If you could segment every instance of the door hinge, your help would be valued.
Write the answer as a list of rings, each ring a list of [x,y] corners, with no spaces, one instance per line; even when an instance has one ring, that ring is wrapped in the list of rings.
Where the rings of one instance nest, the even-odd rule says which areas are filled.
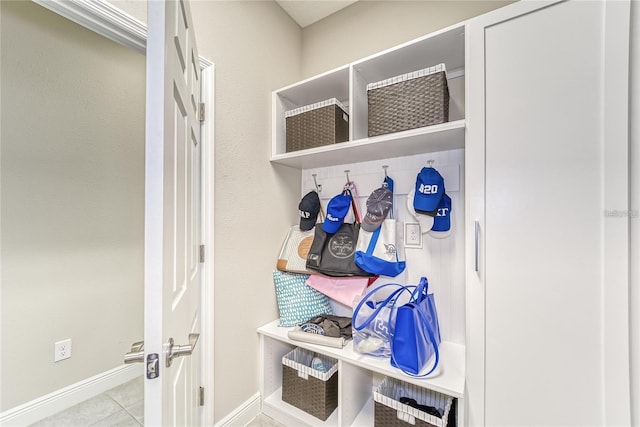
[[[205,105],[204,103],[200,103],[199,106],[199,120],[200,122],[204,122],[205,118]]]
[[[200,263],[204,263],[205,259],[205,245],[200,245],[199,250],[199,261]]]
[[[205,401],[204,400],[205,395],[205,391],[204,387],[200,386],[199,391],[199,406],[204,406]]]

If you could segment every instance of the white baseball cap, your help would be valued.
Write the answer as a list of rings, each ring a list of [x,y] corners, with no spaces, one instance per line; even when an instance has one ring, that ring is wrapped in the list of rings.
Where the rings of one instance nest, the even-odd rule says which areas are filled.
[[[414,206],[415,189],[411,189],[411,190],[407,196],[407,200],[406,203],[409,214],[420,224],[421,233],[427,233],[432,227],[434,223],[434,217],[426,214],[416,213]]]

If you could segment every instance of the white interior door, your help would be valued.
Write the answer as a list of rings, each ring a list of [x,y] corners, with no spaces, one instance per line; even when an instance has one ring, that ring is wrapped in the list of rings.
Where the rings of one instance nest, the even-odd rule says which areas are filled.
[[[196,345],[201,328],[200,310],[201,304],[201,272],[200,255],[201,155],[199,110],[201,78],[189,3],[185,0],[148,2],[147,78],[146,128],[145,285],[145,364],[147,376],[145,383],[145,424],[154,426],[199,425],[198,391],[200,387],[200,351],[203,345]],[[158,356],[158,367],[154,367],[154,355]]]

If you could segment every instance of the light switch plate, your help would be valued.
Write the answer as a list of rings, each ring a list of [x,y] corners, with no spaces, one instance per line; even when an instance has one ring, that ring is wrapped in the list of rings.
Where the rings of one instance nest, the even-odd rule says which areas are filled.
[[[420,223],[412,223],[406,222],[404,228],[404,244],[405,248],[414,248],[418,249],[422,248],[422,236],[420,227]]]

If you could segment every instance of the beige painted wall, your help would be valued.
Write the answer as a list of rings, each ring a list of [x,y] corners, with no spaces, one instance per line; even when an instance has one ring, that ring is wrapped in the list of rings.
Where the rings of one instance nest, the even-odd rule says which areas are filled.
[[[300,187],[300,171],[270,164],[271,92],[300,78],[301,30],[275,2],[235,1],[191,2],[200,54],[215,63],[216,74],[215,137],[215,331],[215,396],[214,409],[217,422],[259,391],[259,344],[256,328],[278,317],[271,275],[282,240],[288,227],[296,221]]]
[[[31,2],[2,2],[1,27],[1,239],[1,410],[7,409],[118,366],[132,342],[142,337],[143,207],[145,58],[71,22]],[[68,338],[73,339],[71,359],[53,363],[53,342]]]
[[[362,0],[304,29],[303,36],[303,54],[302,71],[303,77],[310,77],[411,40],[511,3],[514,1],[468,0],[381,1]]]

